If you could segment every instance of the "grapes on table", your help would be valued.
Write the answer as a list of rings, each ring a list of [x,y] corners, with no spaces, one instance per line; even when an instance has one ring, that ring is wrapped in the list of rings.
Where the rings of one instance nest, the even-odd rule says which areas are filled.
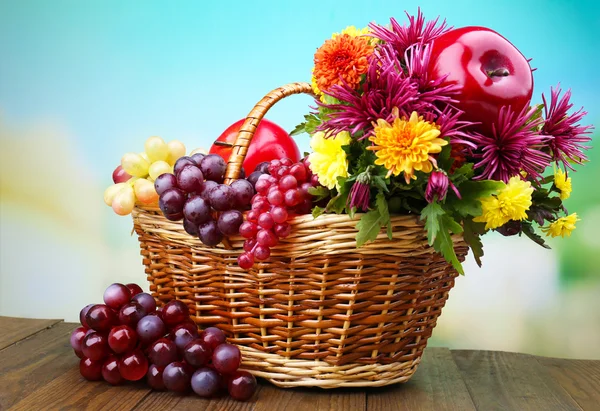
[[[175,299],[157,310],[155,299],[135,284],[115,284],[110,285],[103,294],[105,304],[89,304],[80,311],[81,326],[74,329],[70,336],[70,344],[80,361],[80,373],[83,378],[93,381],[103,380],[112,385],[117,385],[144,379],[152,389],[185,393],[191,391],[206,399],[220,394],[226,389],[235,400],[246,401],[252,397],[256,390],[256,378],[249,373],[239,369],[242,359],[239,348],[226,342],[226,335],[217,327],[209,327],[200,332],[191,317],[189,308],[181,301]]]

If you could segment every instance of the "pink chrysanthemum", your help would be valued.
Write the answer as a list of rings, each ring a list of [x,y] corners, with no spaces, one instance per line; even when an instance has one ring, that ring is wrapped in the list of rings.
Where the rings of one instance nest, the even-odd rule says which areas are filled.
[[[539,134],[536,130],[542,122],[541,118],[534,119],[535,108],[525,107],[520,113],[516,113],[508,106],[504,106],[500,110],[497,122],[492,127],[492,136],[485,136],[478,134],[471,137],[477,145],[479,153],[475,155],[481,160],[474,165],[476,169],[480,168],[484,169],[476,179],[490,179],[508,182],[510,178],[517,175],[522,171],[526,172],[529,177],[536,179],[540,178],[543,171],[550,164],[551,156],[539,150],[543,147],[546,137]]]
[[[392,45],[398,54],[398,56],[403,56],[406,50],[414,44],[426,44],[430,42],[440,35],[450,30],[452,28],[447,26],[445,20],[438,26],[439,17],[434,20],[425,22],[426,21],[419,7],[417,16],[412,16],[405,12],[409,21],[409,25],[400,25],[394,18],[390,18],[391,30],[383,26],[373,23],[369,25],[373,36],[383,41]]]
[[[571,90],[569,90],[560,98],[561,91],[559,83],[556,89],[551,88],[550,106],[542,93],[542,97],[545,108],[545,121],[541,130],[542,134],[550,137],[547,142],[547,144],[551,151],[553,161],[557,163],[562,162],[564,166],[574,170],[570,162],[580,164],[588,158],[582,152],[590,148],[582,144],[590,141],[592,139],[588,135],[594,127],[590,126],[582,126],[578,124],[587,113],[582,108],[569,116],[567,112],[574,106],[570,102]]]
[[[432,109],[437,110],[438,107],[448,104],[458,102],[453,97],[459,90],[459,86],[455,84],[449,84],[443,85],[448,75],[433,79],[428,75],[428,68],[431,56],[431,46],[427,44],[418,44],[408,47],[404,55],[404,59],[406,66],[407,74],[417,86],[419,92],[418,101]],[[385,54],[387,58],[390,58],[389,54]]]
[[[326,93],[342,102],[341,104],[327,104],[317,101],[319,105],[333,111],[327,120],[320,125],[319,130],[331,130],[334,134],[343,131],[349,131],[352,135],[360,131],[364,131],[363,138],[369,136],[373,129],[373,123],[380,119],[391,121],[393,108],[397,107],[402,116],[409,116],[412,108],[412,103],[416,101],[418,92],[416,85],[397,68],[395,64],[391,64],[376,53],[373,57],[377,61],[372,61],[366,76],[366,80],[359,91],[348,85],[335,85]]]
[[[370,197],[370,186],[368,183],[357,180],[352,187],[349,195],[348,204],[351,209],[354,208],[359,211],[366,211],[369,209]]]

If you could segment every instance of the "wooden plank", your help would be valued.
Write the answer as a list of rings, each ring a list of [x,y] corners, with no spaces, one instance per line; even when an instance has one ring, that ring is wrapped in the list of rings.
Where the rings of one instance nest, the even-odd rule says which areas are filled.
[[[547,369],[550,374],[569,394],[579,405],[583,410],[600,410],[600,361],[586,360],[570,360],[551,358],[536,357],[537,361],[543,365]]]
[[[70,333],[75,328],[75,324],[59,323],[32,336],[0,351],[0,409],[6,409],[29,393],[39,388],[78,364],[79,360],[74,354],[69,342]]]
[[[530,355],[502,352],[484,351],[459,351],[452,351],[453,357],[462,374],[473,401],[477,409],[488,410],[582,410],[579,406],[560,385],[534,357]]]
[[[333,410],[354,411],[362,411],[366,410],[366,404],[367,400],[365,390],[345,388],[334,389],[306,388],[280,388],[266,382],[263,382],[254,411],[292,410],[315,411],[329,411]]]
[[[0,351],[13,344],[62,321],[61,320],[33,319],[28,319],[9,317],[0,317]]]
[[[467,411],[476,409],[465,384],[449,350],[445,348],[430,347],[425,350],[421,363],[413,376],[408,382],[370,390],[367,394],[367,410],[377,411],[394,410],[463,410]]]
[[[121,386],[112,386],[103,381],[91,382],[84,379],[80,376],[78,367],[73,367],[64,374],[29,395],[15,405],[11,410],[22,410],[73,409],[82,410],[86,409],[101,410],[126,410],[134,408],[137,403],[150,393],[150,389],[146,386],[145,381],[125,384]]]
[[[257,392],[253,398],[247,402],[242,402],[236,401],[227,396],[208,400],[198,397],[192,392],[183,395],[170,392],[152,392],[136,405],[135,410],[160,410],[162,411],[175,409],[180,410],[185,410],[222,411],[252,411],[260,397],[261,386],[259,385]]]

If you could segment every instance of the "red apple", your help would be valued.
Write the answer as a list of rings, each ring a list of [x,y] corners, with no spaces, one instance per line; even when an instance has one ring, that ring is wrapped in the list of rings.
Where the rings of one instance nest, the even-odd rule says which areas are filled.
[[[475,127],[478,131],[489,134],[502,106],[511,106],[517,113],[530,104],[533,90],[533,75],[528,61],[518,49],[505,38],[493,30],[483,27],[464,27],[447,32],[433,40],[431,59],[428,71],[430,78],[435,79],[448,75],[443,84],[457,84],[459,88],[456,107],[464,111],[463,120],[482,123]]]

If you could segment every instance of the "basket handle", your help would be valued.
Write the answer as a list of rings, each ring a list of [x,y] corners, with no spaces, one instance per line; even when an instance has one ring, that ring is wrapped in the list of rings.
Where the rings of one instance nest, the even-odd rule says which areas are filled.
[[[225,183],[229,184],[239,177],[242,165],[248,150],[251,141],[258,125],[269,109],[274,106],[277,102],[288,96],[296,94],[305,94],[314,95],[311,85],[308,83],[301,82],[287,84],[271,91],[259,101],[247,116],[238,133],[228,163],[225,175]]]

